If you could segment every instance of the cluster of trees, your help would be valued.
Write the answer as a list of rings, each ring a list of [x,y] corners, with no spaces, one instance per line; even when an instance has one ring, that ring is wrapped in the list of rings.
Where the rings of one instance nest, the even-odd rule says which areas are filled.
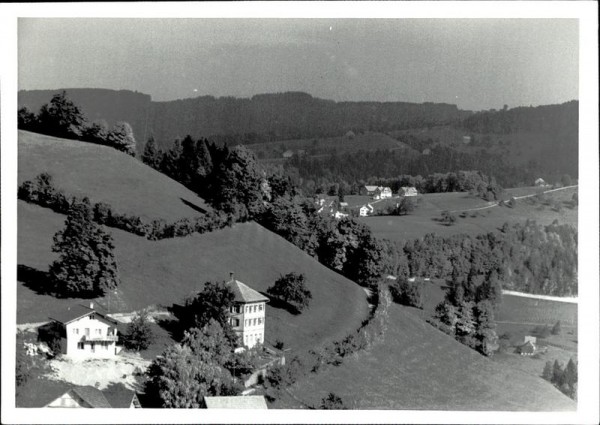
[[[192,233],[203,233],[222,228],[232,223],[232,219],[227,214],[210,211],[201,216],[196,217],[192,219],[184,218],[168,224],[164,219],[156,219],[148,223],[138,216],[118,213],[108,204],[100,202],[92,204],[93,220],[98,224],[116,228],[153,240],[186,236]],[[42,173],[33,180],[24,181],[18,188],[18,198],[25,201],[49,208],[56,212],[67,215],[73,205],[85,201],[74,196],[68,196],[61,190],[55,187],[52,176],[47,173]]]
[[[82,202],[72,204],[65,222],[65,227],[54,235],[52,250],[59,254],[59,258],[49,267],[49,286],[48,291],[58,296],[65,297],[75,296],[80,297],[94,297],[104,295],[107,291],[116,289],[120,282],[117,265],[114,255],[114,243],[111,235],[93,221],[93,214],[91,205],[85,197]]]
[[[49,102],[41,107],[37,115],[25,107],[18,110],[18,128],[39,133],[67,139],[74,139],[109,146],[133,156],[136,152],[136,141],[131,126],[125,122],[119,122],[110,130],[105,121],[88,123],[81,109],[68,98],[66,92],[62,91],[61,93],[55,94]]]
[[[421,309],[425,308],[424,307],[426,293],[424,289],[425,282],[423,278],[408,279],[404,276],[399,279],[397,278],[396,282],[390,285],[390,291],[395,302],[403,305],[415,307]]]
[[[560,225],[556,222],[547,226],[538,225],[535,221],[528,221],[523,224],[504,225],[501,232],[492,232],[475,236],[462,234],[445,237],[432,234],[402,243],[386,241],[380,242],[384,245],[383,266],[384,272],[400,277],[405,276],[416,276],[454,280],[471,280],[477,285],[482,279],[495,273],[505,289],[540,294],[560,296],[572,296],[577,294],[577,230],[568,225]]]
[[[125,348],[137,351],[146,350],[154,340],[155,336],[151,326],[147,310],[143,310],[138,313],[136,313],[127,327],[124,333],[120,335]]]
[[[501,191],[501,187],[510,187],[521,186],[535,179],[537,171],[524,167],[517,167],[507,162],[505,157],[485,151],[469,152],[459,152],[449,147],[437,146],[432,148],[430,155],[411,156],[399,151],[378,150],[374,151],[361,151],[339,155],[335,154],[325,157],[294,156],[285,163],[286,172],[294,179],[294,183],[306,193],[326,193],[334,195],[341,186],[346,194],[358,194],[365,184],[390,186],[395,193],[401,186],[414,186],[422,193],[461,191],[470,191],[484,195],[488,192],[492,192],[491,197],[497,196]],[[460,170],[480,170],[478,171],[458,171]]]
[[[578,374],[577,369],[577,363],[570,359],[566,366],[563,366],[561,362],[555,359],[554,363],[547,361],[542,373],[542,377],[553,384],[562,392],[573,399],[577,399]]]

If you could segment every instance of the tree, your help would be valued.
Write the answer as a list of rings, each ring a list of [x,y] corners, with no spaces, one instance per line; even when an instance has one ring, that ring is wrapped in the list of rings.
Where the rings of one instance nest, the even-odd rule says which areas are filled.
[[[268,294],[285,302],[293,306],[296,310],[300,311],[309,306],[310,299],[312,299],[312,293],[306,288],[304,275],[292,272],[278,278],[274,285],[267,289]]]
[[[162,157],[162,153],[155,141],[154,137],[151,136],[148,140],[144,148],[144,151],[142,155],[142,161],[147,165],[155,169],[159,170]]]
[[[143,310],[136,314],[132,319],[123,335],[124,346],[129,349],[133,349],[137,351],[146,350],[153,341],[155,337],[151,328],[147,310]]]
[[[233,353],[233,346],[224,329],[217,321],[211,318],[208,323],[201,328],[193,328],[185,332],[181,345],[188,346],[197,357],[204,361],[213,361],[222,366],[229,362]]]
[[[322,399],[320,408],[327,410],[341,410],[346,409],[341,398],[335,394],[330,392],[327,396]]]
[[[560,388],[563,384],[564,382],[563,377],[564,373],[562,365],[562,363],[557,360],[554,361],[553,367],[552,378],[551,382],[555,384],[556,386]]]
[[[66,91],[54,95],[49,103],[42,106],[38,115],[38,129],[41,133],[64,138],[78,138],[81,134],[85,119],[80,109],[71,100],[67,98]]]
[[[576,398],[577,388],[578,375],[577,366],[572,357],[567,364],[564,371],[563,378],[563,384],[566,385],[566,392],[568,396],[575,399]]]
[[[109,133],[108,128],[107,122],[103,120],[99,122],[94,122],[88,125],[83,127],[81,136],[82,140],[98,144],[107,144],[107,138]]]
[[[552,381],[553,375],[553,366],[551,361],[547,361],[545,364],[542,374],[543,379],[547,380],[548,381]]]
[[[560,335],[562,331],[561,327],[561,323],[559,319],[554,325],[552,328],[551,333],[553,335]]]
[[[120,151],[127,153],[128,155],[135,156],[136,152],[136,141],[134,137],[132,127],[126,122],[118,122],[114,127],[109,133],[107,137],[107,143],[111,146]]]
[[[241,392],[241,386],[234,381],[230,373],[216,362],[206,359],[207,356],[199,356],[187,345],[176,344],[167,348],[163,353],[154,360],[148,369],[148,380],[146,386],[146,392],[157,407],[174,408],[204,408],[204,396],[221,396],[236,395]]]
[[[52,251],[59,253],[59,259],[52,264],[49,271],[51,284],[56,295],[65,296],[92,297],[102,295],[109,290],[115,289],[119,284],[119,279],[117,265],[114,255],[114,246],[112,236],[104,231],[102,227],[93,222],[92,210],[88,199],[84,198],[82,202],[72,203],[65,224],[65,228],[54,234]]]
[[[447,210],[446,210],[442,212],[441,220],[446,226],[450,226],[453,225],[456,221],[456,216],[452,213]]]
[[[407,279],[400,279],[390,287],[391,292],[394,299],[397,303],[418,308],[423,310],[424,304],[424,292],[423,287],[424,283],[422,279],[415,279],[412,283]]]
[[[37,124],[37,118],[34,113],[27,108],[23,107],[18,110],[18,127],[19,129],[35,131]]]
[[[407,197],[403,197],[399,204],[397,208],[397,214],[400,215],[405,215],[409,214],[414,211],[415,207],[416,207],[415,203],[411,198]]]
[[[235,296],[231,289],[223,282],[209,282],[204,283],[204,288],[195,296],[188,298],[185,303],[183,317],[180,318],[184,329],[195,328],[201,329],[210,324],[212,319],[220,325],[230,341],[233,343],[237,341],[237,337],[233,331],[229,323],[230,309],[233,304]]]

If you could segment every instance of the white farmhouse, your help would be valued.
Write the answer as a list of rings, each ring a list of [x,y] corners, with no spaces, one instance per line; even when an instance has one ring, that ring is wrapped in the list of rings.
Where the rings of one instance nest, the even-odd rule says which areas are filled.
[[[399,191],[399,196],[406,197],[413,196],[417,196],[418,194],[418,192],[416,188],[414,187],[401,187]]]
[[[359,211],[359,215],[362,217],[367,216],[370,214],[372,214],[374,210],[372,206],[369,204],[362,206]]]
[[[230,310],[230,323],[234,331],[239,337],[245,347],[251,348],[258,343],[264,343],[266,302],[268,302],[268,298],[241,282],[234,279],[233,273],[230,273],[230,281],[225,284],[231,289],[234,294],[234,304]]]
[[[81,305],[75,305],[51,318],[60,330],[61,336],[61,354],[73,358],[101,358],[114,357],[119,351],[116,344],[118,339],[117,328],[117,321],[104,315],[95,310],[92,302],[88,307]]]

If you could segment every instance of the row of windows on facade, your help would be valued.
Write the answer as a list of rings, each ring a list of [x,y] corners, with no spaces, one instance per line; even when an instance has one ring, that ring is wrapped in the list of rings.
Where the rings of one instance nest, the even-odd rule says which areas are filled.
[[[245,338],[245,343],[247,344],[253,341],[252,340],[256,341],[254,342],[259,342],[261,339],[261,334],[254,334],[250,335],[246,335]]]
[[[260,318],[255,318],[253,319],[245,319],[245,326],[251,326],[262,325],[264,319]],[[230,324],[235,327],[240,325],[240,319],[230,319]]]
[[[254,305],[246,306],[245,312],[248,313],[260,311],[263,311],[263,304],[257,304],[259,305]],[[235,306],[230,307],[230,312],[233,313],[242,313],[243,306],[239,305]]]
[[[95,335],[102,335],[102,330],[103,329],[97,328],[93,331],[95,331]],[[78,335],[79,335],[79,328],[73,328],[73,334]],[[85,335],[88,336],[90,335],[90,328],[85,328]],[[110,331],[107,331],[107,335],[111,335],[111,334]],[[116,329],[115,329],[113,334],[112,335],[116,335]]]

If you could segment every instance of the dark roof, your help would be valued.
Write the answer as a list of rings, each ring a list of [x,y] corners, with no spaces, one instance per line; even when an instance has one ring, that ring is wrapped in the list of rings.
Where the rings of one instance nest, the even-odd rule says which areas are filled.
[[[65,310],[54,313],[49,318],[61,323],[66,324],[95,312],[105,319],[115,323],[118,323],[113,319],[112,319],[92,308],[79,304],[75,304]]]
[[[135,395],[135,392],[127,388],[122,384],[116,384],[109,387],[102,391],[105,397],[113,408],[129,408]]]
[[[208,397],[204,397],[205,404],[208,409],[267,409],[267,405],[264,396],[260,395],[261,396],[226,396]]]
[[[90,386],[81,386],[79,387],[75,387],[70,390],[76,394],[86,402],[93,408],[111,408],[111,405],[100,390],[94,387]]]
[[[239,302],[254,302],[269,301],[269,299],[255,290],[246,285],[238,280],[233,279],[225,284],[232,290],[235,296],[234,301]]]

